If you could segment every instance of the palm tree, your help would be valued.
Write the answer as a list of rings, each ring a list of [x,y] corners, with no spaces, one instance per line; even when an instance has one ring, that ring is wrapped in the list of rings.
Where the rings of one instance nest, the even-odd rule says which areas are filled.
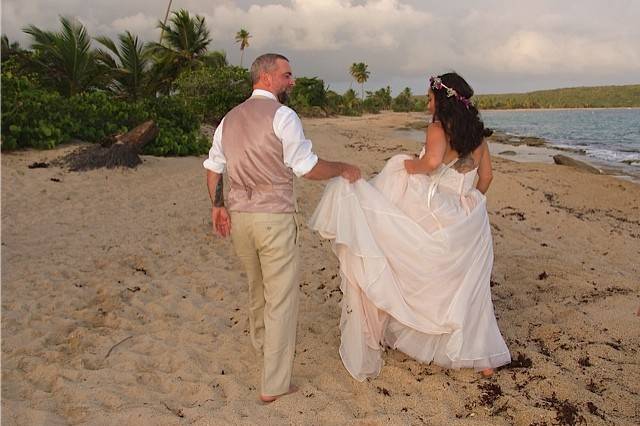
[[[70,96],[99,85],[104,75],[102,68],[96,60],[96,53],[90,48],[91,40],[85,28],[80,22],[64,17],[59,17],[62,27],[61,31],[56,33],[42,30],[33,25],[27,27],[22,30],[33,38],[33,42],[31,46],[35,52],[32,64],[41,77],[43,81],[49,83],[64,95]]]
[[[207,47],[211,41],[204,17],[197,15],[192,18],[187,10],[183,9],[173,12],[168,25],[161,22],[157,23],[162,32],[162,39],[160,43],[152,43],[148,46],[156,57],[156,64],[153,71],[156,77],[160,79],[163,86],[169,85],[185,69],[194,69],[202,64],[207,53]]]
[[[169,2],[166,11],[165,16],[163,21],[163,25],[166,25],[166,23],[169,13],[171,9],[172,0],[169,0]],[[163,37],[164,32],[162,29],[161,32],[159,41],[161,44]]]
[[[236,33],[235,39],[236,43],[240,43],[241,56],[240,63],[240,67],[242,67],[244,50],[247,47],[249,47],[249,41],[248,39],[252,37],[249,33],[249,32],[244,29],[242,29]]]
[[[119,43],[119,47],[109,37],[95,37],[97,41],[108,49],[108,51],[100,50],[97,51],[97,59],[112,71],[113,79],[109,86],[110,90],[122,97],[136,101],[145,92],[147,79],[147,73],[151,64],[151,52],[137,37],[127,31],[118,35]]]
[[[353,63],[350,68],[350,73],[357,83],[361,84],[361,96],[364,101],[364,83],[369,79],[370,73],[367,68],[368,68],[367,64],[361,62],[359,63]]]

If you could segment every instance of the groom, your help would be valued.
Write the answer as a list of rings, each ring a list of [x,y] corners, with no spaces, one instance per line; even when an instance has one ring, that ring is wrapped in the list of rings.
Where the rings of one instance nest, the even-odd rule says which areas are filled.
[[[250,67],[253,91],[250,98],[230,111],[216,129],[208,159],[203,162],[207,172],[207,185],[212,204],[211,215],[214,231],[223,237],[231,234],[235,251],[246,269],[249,286],[249,312],[251,341],[255,349],[264,355],[260,399],[264,402],[270,402],[296,390],[291,381],[295,345],[298,305],[298,264],[296,208],[293,186],[293,175],[314,180],[325,180],[339,175],[353,182],[360,178],[360,170],[353,165],[322,160],[313,152],[311,141],[305,138],[301,121],[295,112],[283,104],[295,83],[288,59],[280,54],[264,54],[256,59]],[[223,196],[223,173],[226,167],[230,187],[226,206]]]

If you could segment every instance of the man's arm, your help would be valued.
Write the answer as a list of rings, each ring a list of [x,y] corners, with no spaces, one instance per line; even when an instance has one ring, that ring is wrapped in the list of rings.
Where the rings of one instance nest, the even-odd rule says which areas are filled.
[[[224,207],[224,182],[222,175],[211,172],[212,175],[215,174],[214,181],[217,180],[217,182],[215,185],[215,192],[213,195],[210,187],[209,192],[210,198],[212,202],[213,207]]]
[[[231,221],[228,213],[224,205],[223,176],[210,170],[207,170],[207,185],[209,194],[212,204],[211,218],[214,232],[217,232],[220,236],[225,237],[229,235],[231,230]]]
[[[230,235],[231,225],[230,217],[224,205],[223,174],[226,162],[221,141],[224,118],[215,130],[211,147],[208,158],[204,161],[203,165],[207,171],[206,177],[209,196],[212,203],[211,220],[212,218],[213,231],[224,237]]]
[[[302,177],[313,180],[325,180],[338,176],[342,176],[353,183],[361,177],[359,168],[350,164],[339,162],[333,162],[320,159],[313,151],[311,141],[305,137],[302,124],[297,114],[290,108],[284,106],[277,110],[274,120],[274,133],[282,140],[284,161],[287,166],[291,168],[296,176]]]
[[[350,182],[352,183],[361,178],[361,173],[358,167],[345,163],[328,161],[318,158],[316,165],[307,173],[302,177],[312,180],[324,180],[339,176],[346,178]]]

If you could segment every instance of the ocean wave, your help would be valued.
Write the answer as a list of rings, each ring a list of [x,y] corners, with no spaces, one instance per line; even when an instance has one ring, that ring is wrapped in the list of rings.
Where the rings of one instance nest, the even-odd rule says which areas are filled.
[[[640,153],[640,148],[628,148],[624,147],[626,148],[621,148],[620,151],[626,153]]]
[[[616,110],[567,110],[562,112],[541,110],[533,112],[517,111],[498,115],[487,112],[483,113],[483,118],[488,126],[506,131],[515,137],[525,134],[530,134],[547,139],[550,145],[559,149],[583,153],[589,158],[613,164],[626,164],[637,168],[640,164],[640,133],[638,127],[638,110],[631,111],[615,109]]]
[[[602,160],[610,162],[620,163],[624,163],[630,165],[640,165],[640,152],[628,152],[616,151],[605,149],[597,149],[585,147],[586,155],[592,157]]]

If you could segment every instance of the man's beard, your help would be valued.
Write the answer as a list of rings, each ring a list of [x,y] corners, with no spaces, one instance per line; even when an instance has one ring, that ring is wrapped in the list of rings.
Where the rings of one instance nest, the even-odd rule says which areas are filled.
[[[277,98],[280,103],[282,104],[286,104],[289,98],[289,92],[288,90],[284,90],[277,94]]]

